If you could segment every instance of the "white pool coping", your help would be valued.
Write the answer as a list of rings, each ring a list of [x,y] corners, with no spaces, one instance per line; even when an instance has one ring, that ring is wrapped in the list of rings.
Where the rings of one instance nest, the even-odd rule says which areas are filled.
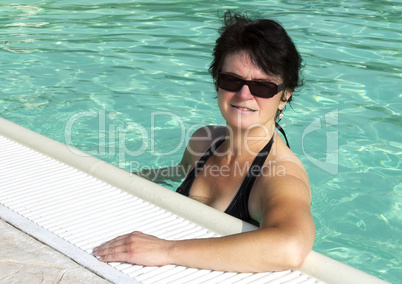
[[[227,235],[257,229],[251,225],[205,205],[185,197],[142,178],[134,176],[126,171],[77,150],[4,119],[0,117],[0,135],[8,138],[56,160],[62,162],[102,181],[184,218],[220,235]],[[33,226],[26,219],[18,216],[2,205],[0,209],[0,217],[8,222],[13,224],[25,232],[36,237],[55,249],[64,252],[72,252],[68,256],[84,266],[89,267],[97,273],[103,275],[114,276],[110,280],[120,284],[128,281],[122,273],[117,273],[115,269],[106,264],[101,263],[87,253],[75,247],[68,247],[51,233]],[[388,283],[375,277],[335,260],[313,251],[312,251],[306,259],[302,267],[298,270],[326,283]]]

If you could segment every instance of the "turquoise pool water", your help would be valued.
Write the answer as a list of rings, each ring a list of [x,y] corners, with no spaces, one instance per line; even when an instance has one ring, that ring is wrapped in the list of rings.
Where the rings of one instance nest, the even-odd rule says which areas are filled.
[[[293,107],[286,110],[283,124],[293,149],[306,166],[312,185],[313,201],[312,208],[317,229],[315,250],[393,283],[398,283],[402,274],[401,177],[401,91],[402,1],[297,1],[197,1],[117,1],[94,0],[87,4],[77,0],[41,1],[30,0],[0,5],[0,64],[0,112],[3,117],[54,139],[71,145],[127,170],[175,164],[179,161],[187,139],[197,127],[207,124],[222,124],[211,79],[207,71],[218,25],[217,13],[229,8],[255,10],[282,23],[296,43],[305,60],[305,85],[294,99]]]

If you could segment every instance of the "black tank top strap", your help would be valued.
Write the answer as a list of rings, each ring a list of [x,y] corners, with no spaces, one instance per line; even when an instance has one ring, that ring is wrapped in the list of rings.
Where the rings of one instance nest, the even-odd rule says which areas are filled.
[[[259,226],[259,223],[251,218],[248,209],[248,202],[250,193],[256,179],[259,176],[272,147],[274,140],[274,135],[272,137],[265,147],[258,153],[250,167],[247,174],[233,200],[225,211],[228,214],[250,223]],[[215,152],[218,147],[222,144],[225,139],[222,137],[221,139],[217,140],[199,160],[194,167],[189,173],[181,185],[181,186],[175,191],[189,197],[190,190],[195,179],[198,174],[204,166],[206,162]]]
[[[275,122],[275,127],[281,132],[285,139],[287,145],[290,150],[290,146],[286,135],[284,130],[283,129],[279,124],[278,122]]]
[[[191,170],[185,179],[176,191],[177,192],[182,194],[189,197],[189,193],[192,185],[196,177],[201,170],[204,166],[207,161],[213,154],[220,145],[224,142],[225,138],[221,136],[221,138],[211,145],[211,146],[197,162],[193,169]]]
[[[225,211],[226,213],[243,220],[246,220],[251,223],[258,226],[259,224],[257,221],[253,220],[249,214],[248,208],[248,204],[250,193],[256,179],[260,174],[266,160],[269,154],[273,144],[274,140],[272,135],[272,137],[265,147],[261,150],[254,160],[248,171],[248,172],[239,189],[236,195],[229,206]]]

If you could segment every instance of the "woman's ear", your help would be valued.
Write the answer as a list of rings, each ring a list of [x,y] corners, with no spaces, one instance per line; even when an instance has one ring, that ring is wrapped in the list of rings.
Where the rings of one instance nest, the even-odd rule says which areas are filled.
[[[283,110],[285,108],[286,104],[289,100],[291,97],[293,93],[293,90],[285,89],[285,90],[282,94],[281,100],[278,106],[278,109]]]

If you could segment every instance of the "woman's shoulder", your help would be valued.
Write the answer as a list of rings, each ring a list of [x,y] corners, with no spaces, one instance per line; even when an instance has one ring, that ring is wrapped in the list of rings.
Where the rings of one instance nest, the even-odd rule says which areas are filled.
[[[275,165],[282,168],[285,175],[289,176],[293,176],[299,178],[308,184],[308,178],[307,173],[303,164],[297,156],[284,142],[280,137],[273,159],[275,160]]]
[[[219,139],[224,136],[226,131],[226,127],[225,126],[217,125],[208,125],[200,128],[195,131],[192,136],[190,140],[191,143],[191,140],[201,138],[205,141],[209,141],[212,143],[211,144],[218,139]]]
[[[282,139],[276,139],[278,140],[270,158],[265,164],[266,168],[265,174],[261,180],[263,187],[275,184],[279,189],[280,185],[287,185],[288,188],[297,190],[296,184],[307,190],[308,195],[310,195],[310,184],[308,176],[305,168],[302,162],[292,150],[286,145]],[[279,192],[284,192],[284,190],[279,190]],[[288,186],[292,184],[295,186]]]
[[[256,181],[255,186],[256,188],[260,187],[263,189],[268,188],[272,193],[271,186],[279,187],[283,184],[284,185],[289,184],[290,181],[297,180],[307,188],[310,187],[308,176],[304,166],[300,159],[296,155],[284,142],[278,135],[276,135],[273,146],[270,153],[263,166],[259,177]]]
[[[258,219],[262,217],[263,212],[271,212],[269,208],[277,208],[271,204],[276,204],[277,200],[290,204],[297,199],[297,203],[303,203],[309,205],[311,202],[311,192],[309,179],[306,171],[300,159],[285,144],[280,142],[266,161],[259,176],[256,180],[250,196],[249,208],[251,216]],[[262,208],[267,204],[267,208]]]
[[[209,125],[200,128],[195,131],[190,138],[183,156],[182,164],[189,165],[193,166],[195,162],[197,162],[214,143],[225,135],[226,128],[223,126]]]
[[[208,125],[200,128],[195,131],[191,137],[188,144],[187,149],[191,151],[195,156],[202,156],[211,146],[213,144],[218,140],[222,138],[225,134],[226,128],[223,126]]]

